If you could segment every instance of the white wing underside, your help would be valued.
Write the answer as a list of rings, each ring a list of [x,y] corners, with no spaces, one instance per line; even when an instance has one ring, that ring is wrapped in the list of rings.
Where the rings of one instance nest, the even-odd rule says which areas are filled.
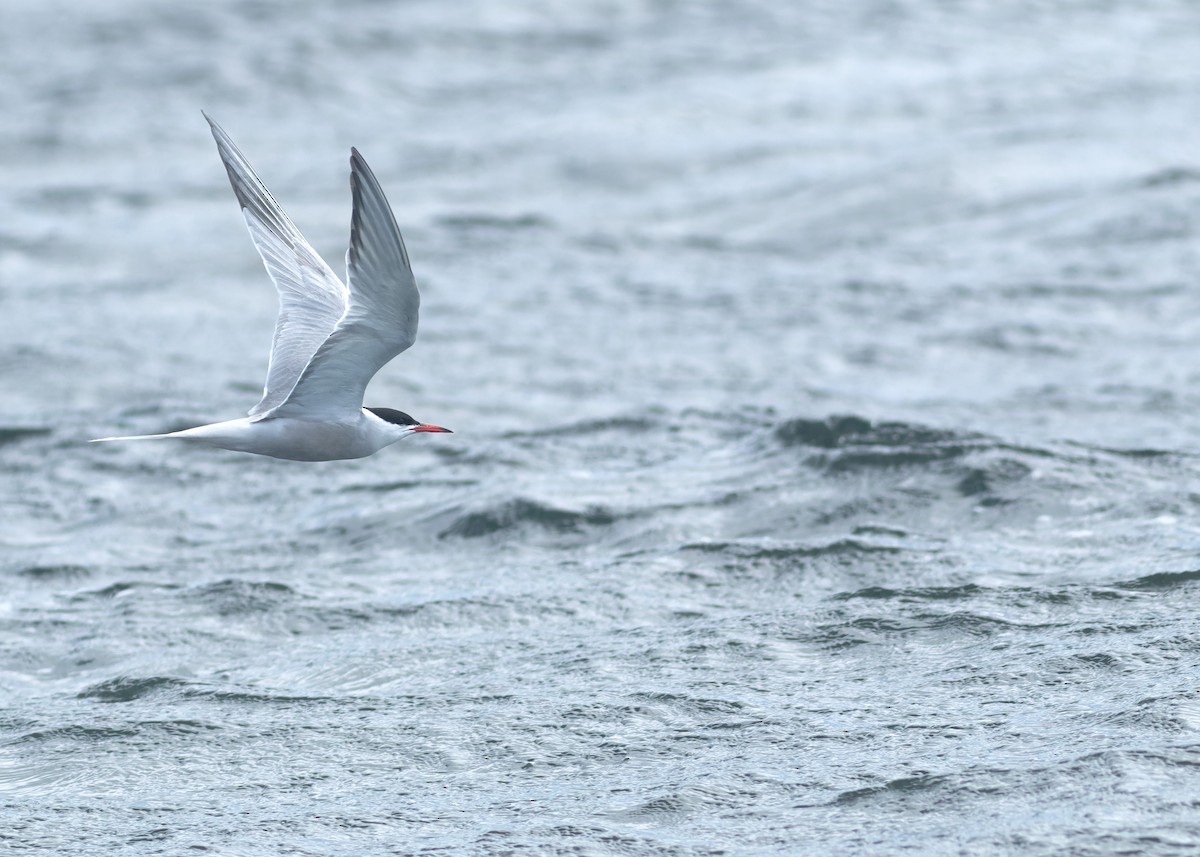
[[[419,295],[399,229],[377,180],[356,149],[351,154],[352,221],[350,246],[347,256],[348,289],[302,236],[222,128],[206,115],[254,243],[279,293],[279,309],[263,397],[248,413],[255,421],[278,415],[319,421],[358,414],[368,383],[382,366],[414,343],[418,325]]]

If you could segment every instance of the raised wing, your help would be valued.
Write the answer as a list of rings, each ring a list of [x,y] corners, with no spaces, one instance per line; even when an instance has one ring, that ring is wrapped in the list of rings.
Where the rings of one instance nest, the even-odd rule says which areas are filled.
[[[252,238],[278,291],[279,308],[263,397],[248,413],[262,419],[286,400],[312,357],[335,328],[346,310],[349,299],[348,289],[307,242],[255,173],[244,156],[225,131],[205,113]]]
[[[349,304],[343,317],[307,365],[285,403],[275,410],[274,415],[310,418],[319,415],[333,418],[356,414],[361,409],[366,386],[379,369],[416,340],[420,298],[403,240],[386,198],[370,168],[355,148],[350,158],[353,207],[350,246],[347,255]]]

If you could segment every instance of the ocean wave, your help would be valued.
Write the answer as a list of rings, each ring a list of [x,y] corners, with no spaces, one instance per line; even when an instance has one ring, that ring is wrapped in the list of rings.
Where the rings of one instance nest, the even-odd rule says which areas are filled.
[[[659,423],[646,417],[615,416],[610,418],[591,419],[537,430],[533,432],[511,432],[504,436],[509,438],[526,437],[567,437],[586,436],[610,431],[629,432],[646,432],[658,427]]]
[[[819,557],[868,554],[890,554],[899,553],[905,549],[894,545],[873,544],[855,539],[845,538],[818,545],[795,545],[789,546],[759,545],[742,542],[696,542],[683,545],[681,550],[705,553],[715,553],[747,560],[782,560]]]
[[[1194,570],[1176,572],[1159,572],[1114,584],[1116,588],[1135,590],[1153,591],[1171,589],[1191,584],[1200,581],[1200,571]]]
[[[892,589],[884,587],[874,586],[846,593],[840,593],[834,596],[835,600],[844,601],[863,599],[878,600],[900,599],[914,601],[937,600],[955,600],[978,597],[985,592],[984,588],[974,584],[967,584],[957,586],[902,589]]]
[[[167,676],[148,676],[144,677],[126,676],[119,676],[90,686],[77,694],[77,698],[106,703],[121,703],[134,701],[149,695],[182,688],[188,683],[178,678]]]
[[[188,600],[199,602],[220,616],[232,616],[267,612],[298,598],[298,593],[290,586],[279,582],[243,580],[230,578],[188,588],[185,593]]]
[[[559,533],[578,533],[587,528],[609,526],[617,520],[617,515],[604,507],[596,506],[577,511],[566,510],[528,499],[518,498],[484,509],[463,514],[439,533],[439,538],[477,538],[515,529],[527,525]]]
[[[872,422],[856,416],[833,416],[823,420],[792,419],[777,426],[773,435],[786,447],[804,447],[828,452],[816,459],[833,473],[869,468],[905,466],[960,458],[973,452],[996,447],[995,441],[982,435],[956,432],[900,422]]]
[[[51,434],[54,429],[46,427],[0,426],[0,446],[12,444],[31,438],[45,436]]]
[[[31,580],[55,583],[83,578],[91,575],[92,570],[85,566],[70,564],[63,564],[59,565],[37,565],[24,568],[16,573],[20,576]]]

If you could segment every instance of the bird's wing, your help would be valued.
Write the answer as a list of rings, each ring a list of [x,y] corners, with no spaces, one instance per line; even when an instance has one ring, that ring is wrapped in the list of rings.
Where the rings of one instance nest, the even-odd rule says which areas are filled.
[[[249,412],[250,416],[262,419],[286,400],[312,357],[335,328],[346,311],[349,301],[347,288],[307,242],[255,173],[244,156],[222,128],[205,113],[252,238],[278,291],[279,308],[263,397]]]
[[[366,386],[379,369],[398,354],[410,347],[416,339],[420,298],[403,240],[388,202],[373,173],[356,149],[352,149],[350,162],[353,205],[350,245],[347,255],[349,304],[343,317],[311,359],[285,402],[275,410],[274,415],[312,418],[317,415],[333,418],[356,414],[361,409]]]

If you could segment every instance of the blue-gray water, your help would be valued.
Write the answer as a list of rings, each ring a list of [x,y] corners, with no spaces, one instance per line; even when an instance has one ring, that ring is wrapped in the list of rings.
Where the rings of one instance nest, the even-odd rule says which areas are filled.
[[[168,3],[11,3],[0,32],[0,849],[12,853],[771,855],[778,854],[1194,854],[1200,838],[1200,12],[1190,0],[1087,2],[513,2]],[[367,404],[399,407],[457,433],[412,439],[363,461],[308,465],[160,444],[87,446],[88,437],[162,430],[240,416],[260,392],[276,305],[200,113],[203,106],[230,131],[312,243],[339,269],[349,227],[348,147],[359,146],[388,190],[424,290],[418,344],[376,377]]]

